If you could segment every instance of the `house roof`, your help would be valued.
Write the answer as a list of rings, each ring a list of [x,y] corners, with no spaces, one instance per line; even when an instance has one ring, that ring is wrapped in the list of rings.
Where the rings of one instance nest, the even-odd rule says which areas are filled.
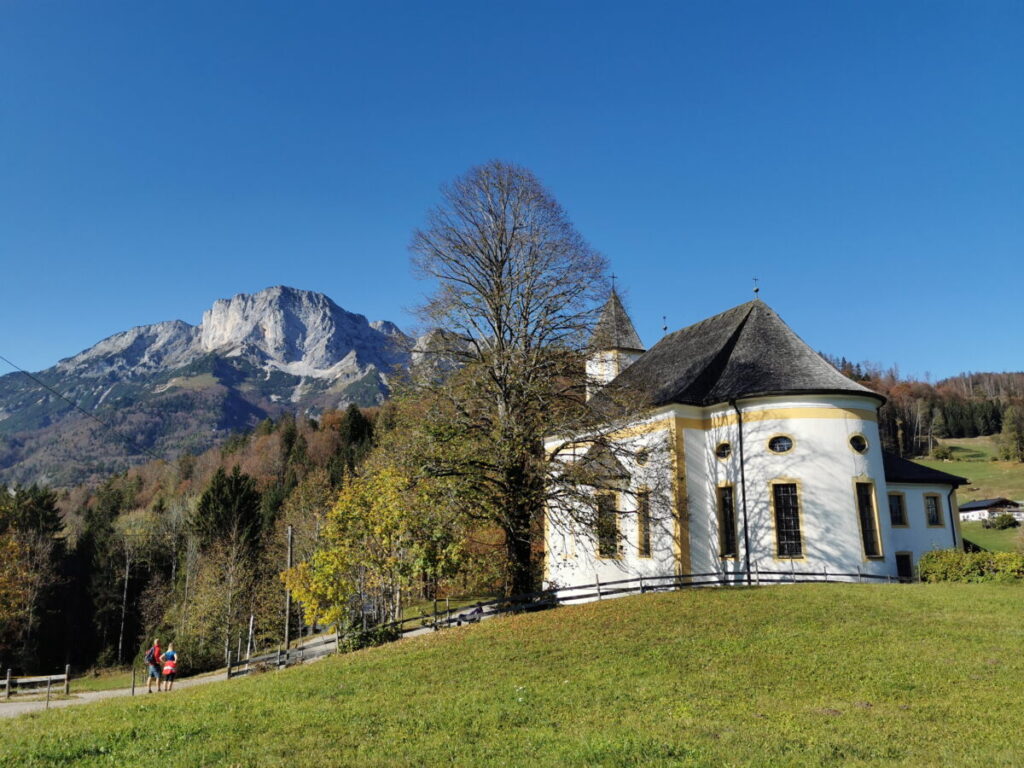
[[[616,378],[614,385],[642,391],[653,406],[677,403],[706,406],[747,397],[804,393],[868,395],[884,403],[884,397],[842,375],[793,332],[772,309],[760,300],[754,300],[667,335]]]
[[[959,505],[960,511],[972,511],[989,509],[995,507],[1000,507],[1019,508],[1020,504],[1012,500],[1004,498],[996,498],[992,499],[978,500]]]
[[[591,347],[598,350],[608,350],[617,349],[643,352],[645,349],[638,335],[615,290],[613,289],[602,311],[591,338]]]
[[[883,451],[884,474],[887,482],[915,484],[950,485],[957,487],[969,483],[967,479],[927,467],[902,458],[889,452]]]

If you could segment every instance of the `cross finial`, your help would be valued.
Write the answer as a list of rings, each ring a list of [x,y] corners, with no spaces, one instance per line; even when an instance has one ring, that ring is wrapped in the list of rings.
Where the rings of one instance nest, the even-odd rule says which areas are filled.
[[[668,326],[667,325],[667,316],[663,316],[663,328],[662,326],[663,333],[667,333]]]
[[[611,288],[614,293],[615,290],[615,284],[617,277],[613,272],[610,276],[611,282]]]
[[[754,295],[755,299],[759,299],[759,278],[755,277],[753,278],[754,286]]]

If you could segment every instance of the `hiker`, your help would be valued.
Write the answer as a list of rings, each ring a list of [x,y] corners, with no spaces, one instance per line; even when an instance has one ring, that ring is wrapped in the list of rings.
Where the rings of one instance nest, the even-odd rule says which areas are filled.
[[[160,665],[162,652],[159,643],[159,639],[154,639],[153,644],[146,653],[145,660],[148,666],[147,692],[152,693],[152,687],[154,680],[157,682],[157,690],[159,693],[162,689],[162,681]]]
[[[178,658],[178,654],[174,651],[173,643],[168,643],[167,651],[160,657],[163,664],[162,674],[166,684],[165,691],[171,691],[176,675]]]

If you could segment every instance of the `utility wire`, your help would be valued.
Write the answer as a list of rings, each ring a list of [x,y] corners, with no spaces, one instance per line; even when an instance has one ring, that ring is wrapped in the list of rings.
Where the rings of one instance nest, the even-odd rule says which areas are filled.
[[[119,432],[111,425],[102,420],[92,413],[82,408],[76,403],[49,385],[0,354],[0,359],[16,370],[69,404],[77,411],[101,425],[105,429],[112,433],[116,437],[125,443],[128,448],[147,455],[156,460],[164,460],[164,458],[144,447],[128,436]]]

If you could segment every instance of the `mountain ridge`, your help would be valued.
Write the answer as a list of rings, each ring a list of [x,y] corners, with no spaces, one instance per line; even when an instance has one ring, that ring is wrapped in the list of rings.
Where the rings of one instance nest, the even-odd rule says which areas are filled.
[[[130,438],[135,446],[113,446],[114,436],[31,378],[17,372],[0,377],[0,481],[64,486],[85,481],[139,462],[149,450],[170,460],[181,453],[211,447],[234,431],[252,426],[261,419],[289,412],[313,415],[325,409],[377,405],[389,395],[392,375],[409,367],[417,341],[388,320],[369,321],[365,316],[344,309],[323,293],[277,285],[252,294],[241,293],[214,302],[197,326],[177,319],[142,325],[114,334],[34,375],[88,412]]]

